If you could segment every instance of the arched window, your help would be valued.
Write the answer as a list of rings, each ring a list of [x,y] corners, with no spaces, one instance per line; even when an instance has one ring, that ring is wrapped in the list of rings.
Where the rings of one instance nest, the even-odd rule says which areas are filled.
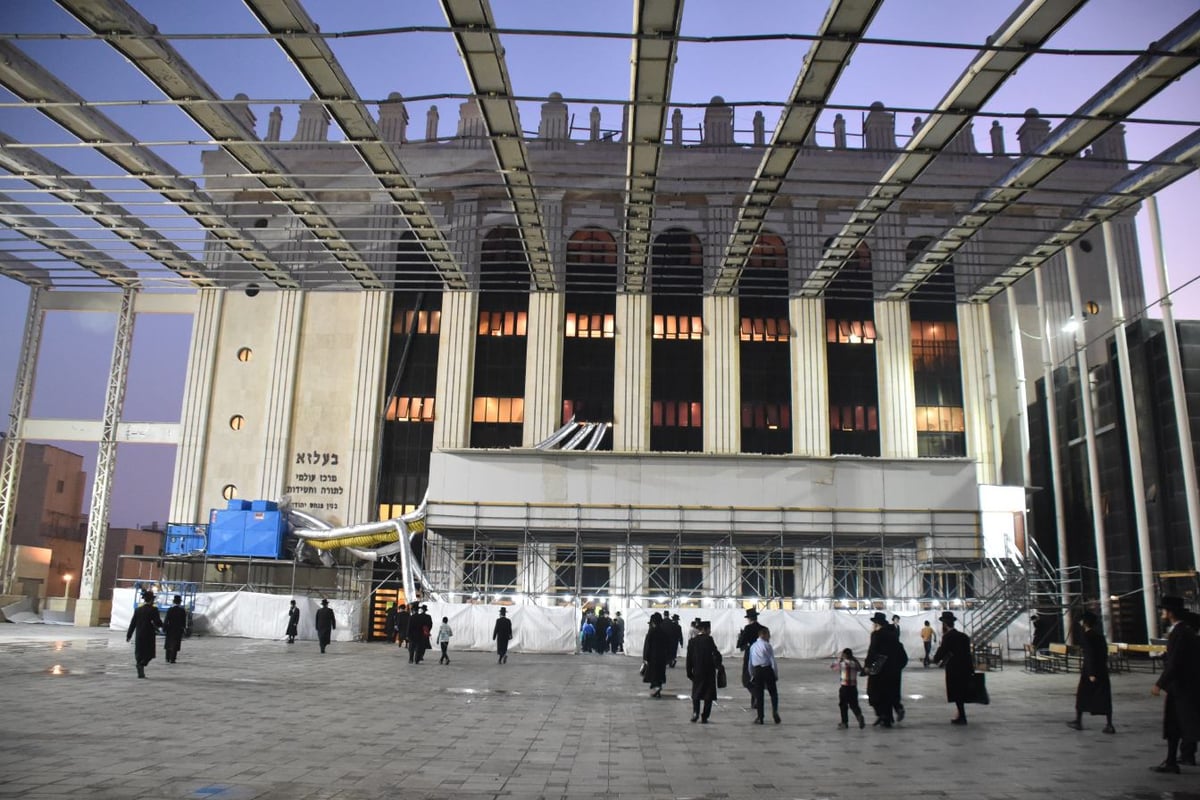
[[[703,263],[701,242],[697,236],[686,229],[676,228],[665,231],[655,238],[651,253],[651,293],[659,295],[680,294],[685,295],[700,295],[703,290]]]
[[[566,292],[599,292],[612,293],[616,291],[617,279],[617,248],[615,239],[609,232],[599,228],[584,228],[573,233],[567,244],[566,265]]]
[[[528,291],[530,280],[530,272],[523,242],[518,229],[513,226],[498,226],[487,233],[482,243],[479,286],[482,291],[494,291],[523,292]]]
[[[747,261],[747,268],[787,269],[787,248],[782,238],[777,235],[769,233],[764,233],[759,235]]]

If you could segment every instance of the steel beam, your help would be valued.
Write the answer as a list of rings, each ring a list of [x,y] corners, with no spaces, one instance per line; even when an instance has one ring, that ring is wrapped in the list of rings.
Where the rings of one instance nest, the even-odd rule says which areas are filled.
[[[645,290],[656,196],[657,181],[667,110],[676,59],[684,0],[634,0],[633,32],[636,37],[632,44],[630,96],[625,131],[627,159],[625,182],[625,266],[622,292],[639,294]]]
[[[763,224],[799,153],[815,127],[816,121],[862,36],[884,0],[833,0],[817,32],[818,37],[809,49],[775,130],[763,154],[747,193],[738,209],[738,216],[713,288],[713,294],[732,294],[760,235]]]
[[[968,211],[929,245],[887,293],[886,299],[903,299],[948,261],[989,222],[1000,215],[1121,120],[1127,117],[1200,62],[1200,12],[1196,12],[1156,43],[1155,52],[1137,58],[1053,131],[1036,149],[1016,164],[1002,177],[979,194]]]
[[[298,284],[258,242],[230,223],[220,206],[191,181],[180,176],[177,170],[147,147],[136,143],[136,138],[102,113],[88,106],[86,100],[59,81],[47,70],[9,42],[0,41],[0,84],[24,101],[34,105],[42,113],[83,142],[96,146],[96,151],[115,163],[129,174],[176,205],[216,239],[242,258],[280,288],[300,288]]]
[[[0,275],[9,278],[33,288],[49,288],[53,283],[49,272],[41,267],[37,267],[9,252],[0,251]]]
[[[1200,131],[1193,133],[1149,160],[1144,166],[1115,183],[1104,193],[1086,202],[1058,229],[988,284],[975,291],[969,298],[970,302],[986,301],[1026,275],[1100,224],[1131,208],[1200,168]]]
[[[500,40],[488,0],[441,0],[442,11],[453,30],[453,35],[482,115],[489,142],[514,213],[535,287],[539,291],[554,291],[556,283],[538,198],[529,162],[527,149]]]
[[[841,230],[825,248],[823,256],[813,272],[805,281],[800,294],[806,297],[819,297],[873,229],[880,219],[943,151],[1010,76],[1084,4],[1087,0],[1027,0],[987,39],[990,46],[1000,48],[1026,48],[1022,50],[988,48],[980,51],[873,186],[851,214]]]
[[[335,261],[351,275],[362,289],[383,289],[382,283],[351,243],[343,235],[338,225],[290,173],[288,169],[269,148],[263,145],[241,117],[212,88],[148,21],[123,0],[59,0],[59,5],[95,34],[101,36],[170,99],[180,101],[200,99],[213,102],[181,105],[181,109],[298,219]]]
[[[44,318],[40,303],[43,290],[35,285],[30,291],[21,348],[13,394],[7,436],[3,443],[0,465],[0,584],[0,594],[16,594],[13,553],[11,543],[16,520],[16,503],[25,445],[24,424],[32,395]]]
[[[15,139],[0,131],[0,167],[21,178],[74,208],[82,214],[190,282],[194,286],[205,288],[216,287],[216,281],[203,275],[203,265],[182,249],[85,180],[72,176],[67,169],[29,148],[12,148],[7,145],[18,144]]]
[[[342,130],[383,191],[391,198],[394,208],[405,220],[449,289],[467,289],[467,284],[462,269],[420,191],[408,174],[393,143],[387,142],[325,39],[320,36],[319,29],[298,0],[245,0],[247,6],[269,34],[286,34],[276,40]]]

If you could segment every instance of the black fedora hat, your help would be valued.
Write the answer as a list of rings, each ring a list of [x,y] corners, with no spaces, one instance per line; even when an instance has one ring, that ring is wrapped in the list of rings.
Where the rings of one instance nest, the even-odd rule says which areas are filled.
[[[1087,625],[1090,627],[1095,627],[1098,621],[1097,615],[1093,612],[1089,610],[1085,610],[1080,614],[1079,619],[1080,623]]]
[[[875,614],[871,617],[869,621],[876,624],[885,625],[889,624],[888,616],[882,612],[875,612]]]
[[[1186,610],[1184,600],[1181,596],[1165,595],[1159,599],[1157,609],[1171,611],[1177,613],[1181,613]]]
[[[758,615],[758,610],[751,608],[746,610],[745,615],[745,619],[757,619]]]
[[[942,612],[940,616],[938,617],[939,621],[946,623],[953,624],[957,622],[957,618],[952,612],[947,610]]]

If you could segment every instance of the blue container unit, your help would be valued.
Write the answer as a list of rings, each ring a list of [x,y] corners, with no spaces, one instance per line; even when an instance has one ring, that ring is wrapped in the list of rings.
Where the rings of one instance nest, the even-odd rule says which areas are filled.
[[[280,558],[283,551],[283,538],[286,531],[286,522],[276,503],[268,501],[229,501],[230,508],[213,510],[208,528],[208,556],[230,556]]]
[[[203,524],[183,524],[169,523],[166,527],[164,550],[164,555],[185,555],[202,553],[206,551],[208,526]]]

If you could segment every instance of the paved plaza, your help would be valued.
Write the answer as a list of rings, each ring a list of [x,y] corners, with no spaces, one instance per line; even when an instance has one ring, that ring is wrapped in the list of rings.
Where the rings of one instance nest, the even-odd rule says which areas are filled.
[[[178,664],[167,665],[160,650],[144,681],[135,677],[131,644],[107,629],[0,624],[0,798],[345,800],[461,798],[937,798],[1149,798],[1177,800],[1200,797],[1200,769],[1185,767],[1182,776],[1153,774],[1146,768],[1161,761],[1161,700],[1148,695],[1154,676],[1138,672],[1114,676],[1117,736],[1101,735],[1102,718],[1085,718],[1086,731],[1070,731],[1075,674],[1028,674],[1016,663],[988,676],[993,705],[969,708],[970,726],[949,726],[941,672],[914,664],[905,674],[907,719],[893,730],[864,729],[837,730],[836,677],[824,661],[781,661],[781,725],[754,726],[746,695],[738,686],[723,691],[710,725],[691,724],[683,666],[670,670],[664,699],[648,699],[633,657],[512,654],[503,667],[487,652],[452,652],[452,665],[439,667],[436,654],[414,667],[399,649],[380,643],[334,643],[323,656],[315,643],[205,637],[185,640]]]

